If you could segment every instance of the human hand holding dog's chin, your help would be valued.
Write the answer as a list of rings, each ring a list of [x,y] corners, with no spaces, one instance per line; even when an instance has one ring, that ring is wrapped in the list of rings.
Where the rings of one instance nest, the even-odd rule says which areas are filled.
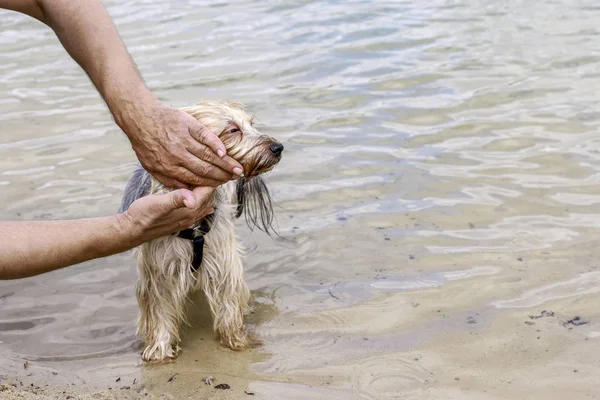
[[[209,187],[198,187],[192,190],[179,189],[169,193],[149,195],[141,198],[132,203],[128,210],[123,214],[121,223],[125,230],[131,233],[133,240],[140,243],[148,241],[158,237],[174,233],[188,228],[201,219],[214,212],[212,205],[212,198],[215,188]]]
[[[242,166],[232,158],[226,155],[225,147],[217,135],[201,124],[190,115],[180,110],[163,104],[152,97],[148,100],[138,102],[123,115],[116,119],[131,141],[132,147],[144,169],[166,186],[173,188],[188,188],[192,186],[207,186],[216,187],[229,181],[239,178],[243,171]]]

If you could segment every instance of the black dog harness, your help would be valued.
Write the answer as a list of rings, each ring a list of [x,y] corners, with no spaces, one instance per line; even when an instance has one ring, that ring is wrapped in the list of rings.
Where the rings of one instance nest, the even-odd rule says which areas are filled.
[[[215,214],[211,214],[205,218],[200,223],[200,225],[194,228],[189,228],[179,232],[178,237],[192,241],[193,245],[193,258],[191,266],[192,272],[197,271],[201,264],[203,259],[203,252],[205,240],[204,236],[210,231],[212,220]]]
[[[177,236],[184,239],[191,240],[193,243],[193,258],[191,266],[192,272],[197,271],[201,264],[203,259],[203,252],[205,241],[204,236],[209,233],[214,217],[213,213],[202,220],[199,226],[193,228],[189,228],[179,232]],[[244,192],[243,187],[246,182],[246,178],[243,177],[237,181],[237,194],[238,202],[235,217],[238,218],[242,215],[244,208]]]

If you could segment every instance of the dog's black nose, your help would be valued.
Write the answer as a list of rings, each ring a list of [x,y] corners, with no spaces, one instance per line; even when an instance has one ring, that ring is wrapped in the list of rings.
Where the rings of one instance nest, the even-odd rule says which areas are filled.
[[[277,156],[281,154],[284,149],[284,146],[280,143],[273,143],[272,145],[271,143],[270,149],[273,154]]]

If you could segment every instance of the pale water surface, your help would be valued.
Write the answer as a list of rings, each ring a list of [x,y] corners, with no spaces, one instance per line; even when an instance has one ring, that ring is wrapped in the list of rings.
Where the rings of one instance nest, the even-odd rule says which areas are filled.
[[[597,243],[600,237],[600,27],[600,5],[595,1],[415,1],[107,1],[107,6],[149,86],[166,102],[180,107],[205,99],[225,98],[245,103],[260,120],[260,128],[286,144],[283,162],[269,177],[275,200],[281,241],[242,229],[248,247],[247,276],[257,307],[249,322],[266,344],[259,352],[234,353],[216,346],[204,307],[184,336],[183,355],[174,365],[149,368],[141,367],[134,327],[137,310],[133,289],[136,268],[129,252],[34,278],[0,283],[0,374],[56,382],[118,387],[116,376],[179,393],[176,398],[191,397],[205,375],[232,381],[266,399],[425,399],[590,398],[600,394],[600,276]],[[136,160],[123,133],[119,131],[87,77],[65,53],[50,29],[16,13],[0,12],[0,219],[30,220],[100,216],[116,212],[124,186]],[[180,385],[157,387],[174,373],[178,373]],[[590,323],[577,326],[566,323],[576,315]],[[555,316],[532,319],[544,310],[554,310]]]

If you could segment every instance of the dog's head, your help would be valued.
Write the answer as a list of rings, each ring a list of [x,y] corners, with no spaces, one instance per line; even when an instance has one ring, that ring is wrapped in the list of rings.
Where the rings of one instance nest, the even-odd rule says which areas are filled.
[[[273,227],[274,213],[270,193],[264,181],[259,175],[272,170],[281,159],[284,146],[275,139],[258,131],[253,125],[253,116],[249,115],[242,104],[226,101],[206,101],[190,107],[181,108],[182,110],[190,114],[205,126],[217,134],[224,144],[229,155],[241,164],[244,170],[244,177],[238,180],[236,191],[238,207],[235,217],[239,217],[244,213],[247,225],[252,229],[256,227],[270,235],[271,232],[276,233]]]
[[[228,154],[243,166],[245,178],[250,179],[270,170],[280,161],[284,146],[272,137],[260,133],[253,125],[254,117],[248,114],[242,104],[226,101],[206,101],[191,107],[181,109],[194,117],[205,126],[217,134],[224,144]]]

